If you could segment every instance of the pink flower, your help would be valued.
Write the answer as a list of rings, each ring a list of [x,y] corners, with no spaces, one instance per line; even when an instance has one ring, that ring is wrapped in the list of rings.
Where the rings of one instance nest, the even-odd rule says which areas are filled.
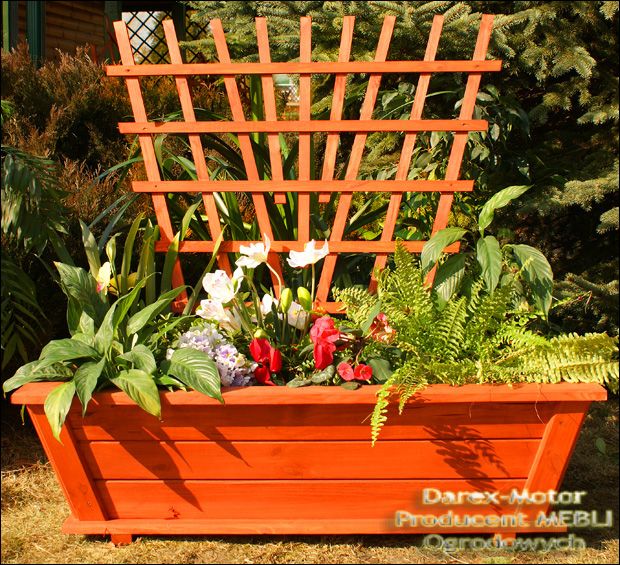
[[[328,316],[323,316],[315,321],[310,331],[310,337],[314,345],[314,349],[313,353],[315,362],[315,366],[319,371],[330,365],[333,361],[333,353],[336,349],[335,342],[340,338],[340,332],[334,325],[334,320]]]
[[[337,371],[343,380],[347,381],[351,381],[355,379],[353,367],[349,363],[341,362],[337,367]]]
[[[362,364],[357,365],[354,370],[352,366],[349,363],[343,362],[338,365],[337,370],[342,379],[348,382],[353,380],[370,381],[372,377],[372,369],[370,366]]]

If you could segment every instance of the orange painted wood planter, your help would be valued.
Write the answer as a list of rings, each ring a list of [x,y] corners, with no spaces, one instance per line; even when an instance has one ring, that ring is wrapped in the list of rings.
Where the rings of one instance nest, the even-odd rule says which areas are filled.
[[[429,386],[412,400],[401,416],[391,413],[376,446],[371,448],[369,419],[378,386],[365,386],[355,392],[336,387],[262,387],[232,388],[224,391],[225,405],[196,392],[162,392],[162,421],[144,412],[122,392],[97,393],[83,418],[76,400],[61,434],[62,444],[54,439],[43,409],[46,396],[57,383],[31,383],[14,392],[11,402],[26,405],[72,511],[63,528],[64,533],[111,535],[114,543],[131,542],[131,535],[254,534],[483,533],[513,535],[517,533],[565,531],[561,528],[537,527],[535,518],[549,507],[545,504],[520,504],[509,496],[559,489],[590,401],[606,400],[606,389],[594,384]],[[486,503],[424,504],[435,499],[436,491],[449,492],[501,493]],[[439,517],[452,512],[453,527],[433,526],[429,516]],[[485,523],[462,525],[464,516],[476,516]]]

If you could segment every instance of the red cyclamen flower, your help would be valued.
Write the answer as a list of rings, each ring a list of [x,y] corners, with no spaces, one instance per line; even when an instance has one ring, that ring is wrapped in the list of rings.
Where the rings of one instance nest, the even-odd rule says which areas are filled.
[[[250,343],[249,348],[251,356],[259,365],[254,371],[254,375],[258,383],[275,386],[277,385],[271,381],[271,374],[279,372],[282,368],[282,356],[280,351],[272,347],[267,339],[261,338],[254,338]]]
[[[334,325],[334,320],[328,316],[323,316],[315,321],[310,331],[310,337],[314,345],[314,353],[315,366],[319,371],[329,366],[333,361],[333,353],[336,349],[335,342],[340,338],[340,332]]]
[[[366,381],[370,381],[372,377],[372,369],[370,366],[362,364],[357,365],[354,370],[352,366],[349,363],[343,362],[337,366],[337,371],[343,380],[348,381],[359,380]]]

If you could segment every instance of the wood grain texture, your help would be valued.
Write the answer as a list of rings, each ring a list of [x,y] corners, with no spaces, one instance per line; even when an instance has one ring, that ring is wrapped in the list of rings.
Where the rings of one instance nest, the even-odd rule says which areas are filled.
[[[103,509],[101,502],[92,482],[92,476],[87,472],[81,453],[78,449],[75,438],[70,428],[63,426],[60,435],[60,442],[53,436],[52,431],[42,405],[28,406],[28,412],[33,422],[35,428],[73,514],[79,520],[103,520],[108,518]]]
[[[331,181],[334,176],[335,167],[340,137],[339,133],[329,133],[326,141],[322,173],[321,178],[324,181]],[[334,82],[334,87],[330,112],[330,122],[341,121],[343,107],[346,88],[347,74],[336,74]],[[350,57],[355,17],[353,16],[344,16],[342,27],[338,58],[338,62],[348,62]],[[325,193],[319,193],[319,202],[324,202],[329,201],[330,194]]]
[[[394,233],[400,210],[402,199],[402,193],[393,193],[390,199],[381,236],[381,241],[391,241]],[[431,76],[430,72],[419,75],[409,122],[414,122],[421,119]],[[417,138],[415,134],[407,134],[404,140],[401,155],[395,177],[396,181],[407,179],[414,147]],[[424,57],[424,61],[433,61],[436,55],[443,26],[444,17],[440,15],[434,16]],[[369,290],[375,293],[377,285],[377,281],[374,275],[375,271],[384,269],[387,263],[388,254],[380,254],[376,258],[372,272]]]
[[[449,181],[433,180],[297,180],[273,180],[250,181],[236,180],[205,181],[197,180],[171,181],[132,181],[132,189],[136,192],[160,193],[175,192],[239,192],[243,191],[266,192],[284,191],[289,192],[315,192],[321,190],[327,192],[383,192],[387,193],[453,191],[464,192],[473,191],[473,181],[469,180]]]
[[[231,63],[220,58],[220,63],[197,63],[177,65],[173,64],[135,64],[109,65],[104,68],[108,76],[125,77],[162,76],[223,75],[227,77],[237,75],[307,74],[392,73],[402,74],[411,73],[445,73],[463,72],[470,73],[497,72],[501,70],[502,60],[476,61],[379,61],[325,62]]]
[[[197,181],[210,182],[210,174],[206,162],[203,145],[198,134],[189,134],[188,137],[196,169]],[[204,191],[202,197],[212,241],[216,241],[222,232],[219,215],[212,191]],[[183,77],[176,77],[175,82],[179,96],[184,119],[186,123],[195,123],[196,119],[188,79]],[[168,19],[163,21],[163,25],[170,58],[172,63],[183,63],[182,59],[173,20]],[[223,253],[218,255],[218,266],[232,276],[229,259],[227,255]]]
[[[282,132],[300,132],[304,134],[315,132],[401,132],[446,131],[463,132],[488,130],[487,120],[461,119],[369,120],[311,120],[309,116],[309,105],[304,104],[305,112],[299,114],[307,117],[296,121],[281,120],[276,122],[272,120],[260,121],[206,121],[196,122],[188,120],[184,121],[152,122],[119,122],[119,132],[125,134],[172,134],[189,133],[193,134],[204,133],[240,133],[263,132],[271,133]],[[305,159],[302,155],[309,154],[309,144],[300,155],[300,165]],[[303,171],[305,176],[309,176],[309,169]],[[300,139],[307,139],[309,135],[302,135]]]
[[[232,405],[186,406],[181,412],[164,407],[161,421],[130,405],[116,406],[106,410],[102,405],[92,407],[83,418],[78,407],[69,414],[68,421],[78,441],[94,440],[273,440],[370,440],[369,416],[373,407],[366,405],[339,405],[336,410],[332,405],[282,405],[266,408],[258,405]],[[387,422],[381,432],[381,440],[512,438],[541,438],[547,422],[557,410],[557,402],[542,402],[538,406],[528,403],[424,404],[406,409],[400,416],[394,406],[390,407]]]
[[[442,384],[430,385],[415,395],[407,405],[412,407],[429,403],[448,404],[506,402],[512,403],[531,402],[535,403],[565,401],[594,401],[607,400],[607,390],[600,385],[592,383],[570,383],[540,384],[526,383],[528,384],[500,385],[481,385],[475,384],[456,387]],[[366,385],[357,390],[351,391],[338,387],[303,387],[299,388],[279,387],[223,387],[223,397],[226,405],[312,405],[316,404],[337,405],[363,405],[374,406],[380,385]],[[11,394],[11,403],[16,404],[43,404],[49,392],[61,384],[56,382],[27,383]],[[163,411],[167,406],[220,405],[218,401],[195,391],[183,391],[165,392],[161,391],[160,395]],[[124,392],[97,392],[92,401],[93,408],[98,405],[136,405]]]
[[[330,236],[330,243],[341,241],[343,237],[353,195],[346,193],[342,193],[339,199]],[[356,133],[350,153],[345,176],[345,180],[356,180],[365,146],[367,134],[363,133]],[[316,295],[318,300],[324,302],[328,301],[329,294],[336,263],[337,257],[333,254],[326,257],[323,262]],[[371,119],[380,85],[382,74],[378,73],[371,73],[369,78],[366,92],[360,113],[360,120],[367,120]],[[386,16],[381,30],[375,55],[375,61],[382,62],[386,60],[396,18],[392,16]]]
[[[241,132],[238,136],[238,140],[247,175],[248,181],[259,181],[259,175],[249,134]],[[231,110],[233,120],[239,122],[246,121],[237,83],[234,75],[223,78]],[[270,240],[274,239],[269,215],[263,194],[251,192],[260,233],[266,235]],[[209,24],[213,37],[220,62],[230,64],[230,57],[221,20],[217,19],[212,19]],[[268,262],[275,271],[272,275],[272,281],[277,295],[279,291],[278,279],[276,273],[282,280],[282,271],[279,256],[270,252],[268,256]]]
[[[159,168],[155,152],[152,135],[144,134],[139,136],[139,138],[147,179],[152,182],[161,180]],[[153,193],[152,197],[155,213],[162,237],[169,241],[173,240],[174,234],[167,206],[165,195]],[[138,78],[127,78],[126,83],[133,114],[136,121],[147,121],[147,115]],[[116,21],[114,25],[118,48],[122,63],[126,65],[134,63],[134,58],[126,24],[122,21]],[[172,275],[172,283],[173,287],[184,285],[184,279],[180,262],[177,258],[174,265]],[[182,310],[187,301],[187,294],[184,289],[174,301],[172,306],[174,310],[178,311]]]
[[[302,479],[391,479],[522,478],[526,478],[539,445],[540,439],[405,440],[379,441],[374,447],[367,439],[340,441],[230,441],[226,440],[212,441],[94,441],[80,444],[84,459],[94,479],[232,479]]]
[[[357,253],[374,253],[380,252],[394,253],[396,242],[388,242],[361,240],[347,240],[330,244],[330,254],[336,254],[340,252]],[[179,245],[179,252],[212,252],[215,247],[215,243],[208,241],[182,241]],[[303,250],[304,243],[300,241],[276,241],[271,243],[271,251],[279,253],[295,250]],[[234,252],[239,251],[241,245],[249,245],[253,241],[224,241],[219,248],[219,252]],[[426,241],[405,241],[401,243],[407,251],[420,253]],[[170,242],[160,241],[155,243],[155,251],[166,251]],[[454,253],[459,251],[459,241],[444,249],[444,253]],[[326,305],[337,303],[330,302]],[[344,310],[340,308],[342,314]]]
[[[390,480],[368,482],[363,480],[277,481],[224,481],[97,481],[97,486],[109,515],[123,519],[167,519],[172,522],[182,522],[189,519],[251,520],[257,523],[267,519],[271,524],[280,520],[337,520],[380,519],[395,526],[395,513],[399,510],[428,514],[440,515],[451,509],[454,513],[499,514],[501,509],[480,505],[464,504],[453,506],[422,504],[422,490],[429,487],[428,481]],[[504,494],[523,487],[523,479],[489,481],[485,484],[460,480],[435,482],[433,488],[455,491],[498,490]],[[505,514],[514,514],[514,506],[506,505]],[[369,505],[369,487],[376,494]]]
[[[454,137],[445,176],[446,181],[459,179],[460,169],[468,137],[468,133],[456,132]],[[468,76],[459,116],[460,119],[471,119],[472,117],[481,81],[481,73],[475,73]],[[484,61],[491,35],[494,18],[494,15],[483,15],[472,59]],[[447,226],[453,198],[452,192],[440,195],[436,214],[432,229],[433,235]],[[429,273],[426,279],[427,284],[432,284],[437,268],[433,268]]]

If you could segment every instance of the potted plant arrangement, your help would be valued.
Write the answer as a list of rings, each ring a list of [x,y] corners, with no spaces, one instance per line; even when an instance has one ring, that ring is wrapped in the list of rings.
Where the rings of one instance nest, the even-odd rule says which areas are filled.
[[[393,264],[376,273],[376,293],[356,287],[331,290],[343,307],[340,313],[328,314],[316,300],[317,272],[328,260],[331,241],[301,241],[287,253],[288,273],[310,272],[291,288],[269,260],[273,243],[266,233],[261,240],[224,251],[239,252],[233,270],[214,269],[222,236],[213,246],[211,260],[179,315],[170,308],[188,287],[172,285],[178,243],[194,210],[188,210],[158,278],[154,260],[158,228],[138,217],[129,230],[119,257],[115,237],[105,245],[105,258],[87,226],[81,226],[89,270],[59,262],[56,266],[68,301],[67,323],[71,338],[50,341],[37,360],[23,366],[3,386],[14,402],[26,405],[73,512],[64,525],[66,533],[111,534],[114,543],[128,542],[135,534],[302,534],[464,532],[507,534],[542,530],[535,516],[548,508],[548,501],[528,506],[524,493],[558,489],[590,401],[606,399],[604,386],[618,390],[617,339],[604,334],[546,336],[539,328],[551,307],[552,271],[542,253],[526,245],[503,244],[486,232],[495,211],[523,193],[527,187],[510,187],[494,195],[482,209],[474,234],[456,227],[440,230],[425,244],[419,261],[408,251],[407,242],[396,242]],[[459,240],[474,237],[473,251],[445,257],[442,251]],[[483,493],[522,493],[498,504],[495,494],[482,504]],[[473,494],[467,497],[428,499],[428,492]],[[137,265],[131,265],[139,232],[143,239]],[[546,524],[542,531],[565,531],[563,524]],[[264,286],[268,275],[276,288]]]

